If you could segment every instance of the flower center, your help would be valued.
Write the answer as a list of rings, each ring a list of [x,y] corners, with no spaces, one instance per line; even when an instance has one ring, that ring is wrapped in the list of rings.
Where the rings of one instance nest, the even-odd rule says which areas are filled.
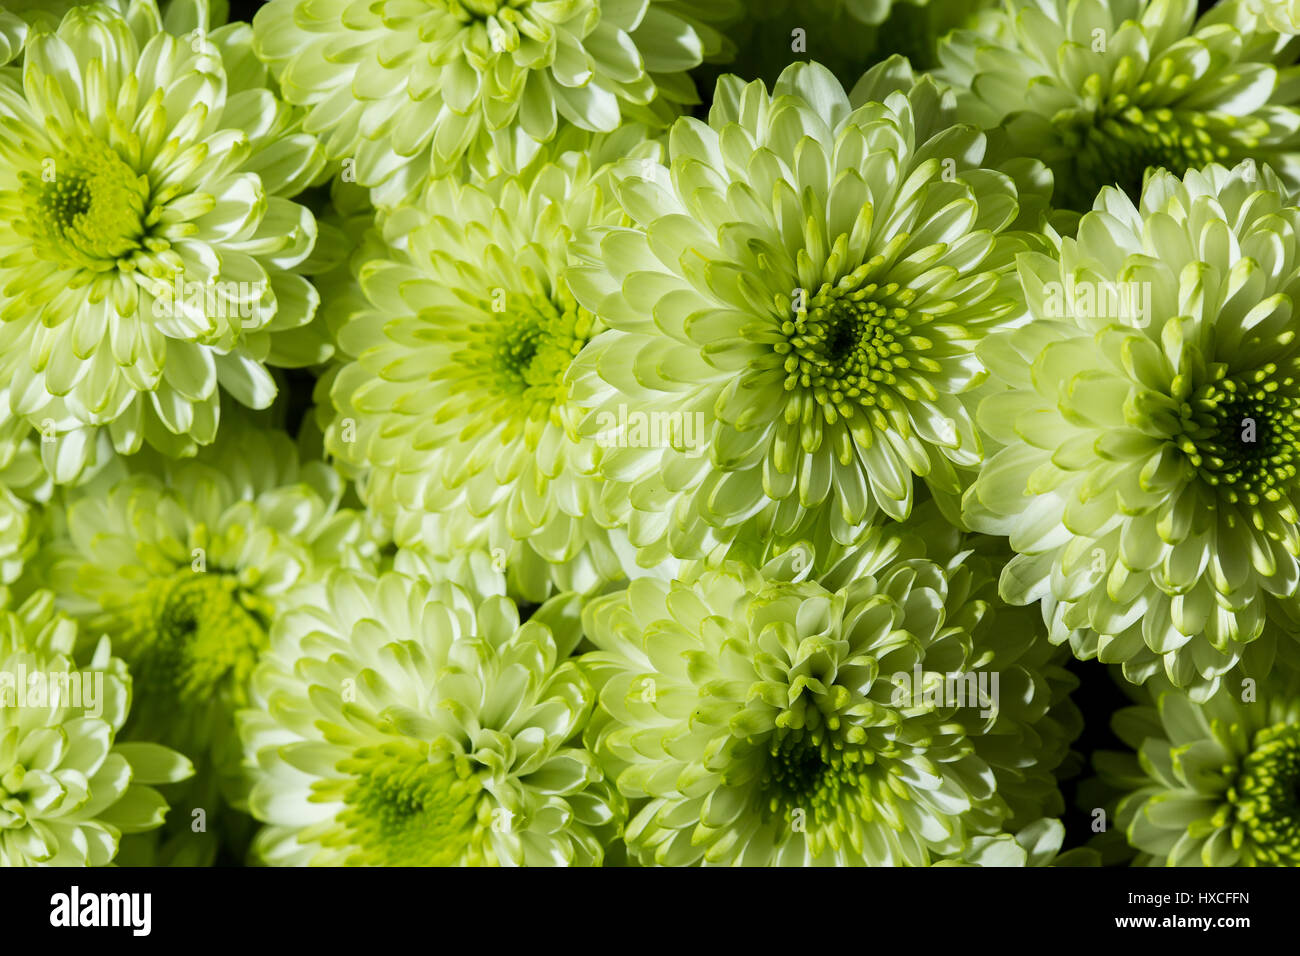
[[[1255,737],[1253,750],[1244,760],[1238,777],[1229,795],[1235,806],[1237,822],[1246,829],[1255,845],[1255,857],[1273,865],[1300,866],[1300,725],[1278,724],[1259,731]]]
[[[568,395],[565,377],[571,362],[595,333],[595,319],[563,289],[554,298],[511,293],[506,296],[504,315],[490,326],[487,331],[489,359],[496,368],[498,387],[531,408],[547,409],[566,400]]]
[[[27,170],[20,174],[27,214],[27,226],[35,251],[43,258],[63,266],[100,272],[116,268],[121,260],[139,249],[145,234],[144,223],[150,192],[146,176],[138,176],[109,146],[96,140],[86,140],[76,150],[47,162],[39,174]]]
[[[1164,167],[1180,178],[1189,169],[1229,159],[1230,151],[1226,145],[1216,143],[1204,123],[1184,123],[1180,116],[1167,108],[1143,110],[1138,105],[1114,104],[1094,120],[1065,130],[1064,141],[1072,156],[1073,174],[1058,177],[1059,202],[1062,207],[1081,212],[1090,210],[1101,187],[1118,185],[1135,203],[1139,201],[1147,167]]]
[[[899,379],[909,369],[937,370],[938,366],[917,354],[931,348],[930,341],[914,333],[932,319],[932,314],[909,309],[918,294],[893,282],[869,282],[868,275],[879,264],[872,260],[836,282],[824,284],[793,317],[782,322],[782,331],[788,341],[775,345],[777,353],[785,356],[786,390],[809,389],[818,403],[847,418],[855,414],[855,408],[888,410],[894,407],[893,392],[909,387]]]
[[[404,741],[359,749],[337,767],[351,776],[344,799],[347,806],[338,817],[356,851],[350,861],[362,865],[395,866],[444,866],[456,864],[484,836],[477,824],[481,787],[466,757],[439,752],[425,744]]]
[[[1263,500],[1279,501],[1296,486],[1300,453],[1300,428],[1292,378],[1279,378],[1277,366],[1271,362],[1251,376],[1252,380],[1230,379],[1204,385],[1195,393],[1184,413],[1184,429],[1178,444],[1205,482],[1214,487],[1225,500],[1255,506]]]
[[[266,644],[270,610],[251,596],[241,592],[235,580],[223,574],[183,570],[170,577],[153,580],[135,602],[125,627],[121,649],[137,685],[137,717],[153,730],[160,727],[178,731],[172,738],[180,747],[195,746],[190,726],[182,732],[175,716],[205,705],[218,707],[228,715],[247,702],[247,683]]]
[[[808,831],[817,843],[816,829],[843,822],[845,812],[863,815],[871,785],[866,770],[874,761],[874,755],[867,749],[846,745],[823,730],[803,728],[780,730],[772,740],[760,786],[766,801],[764,820],[779,818],[791,823],[800,818],[808,824]]]

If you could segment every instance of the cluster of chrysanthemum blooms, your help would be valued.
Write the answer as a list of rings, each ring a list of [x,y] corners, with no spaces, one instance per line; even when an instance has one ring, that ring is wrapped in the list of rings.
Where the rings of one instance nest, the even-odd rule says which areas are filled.
[[[1300,863],[1299,571],[1300,286],[1300,5],[1279,0],[1232,0],[1199,15],[1193,0],[908,0],[352,3],[347,0],[270,0],[249,25],[200,0],[7,3],[0,18],[0,863],[210,863],[222,855],[273,864],[1053,865],[1097,862],[1095,849],[1064,852],[1062,777],[1078,770],[1071,656],[1110,663],[1136,704],[1107,718],[1135,753],[1099,755],[1086,805],[1109,824],[1098,850],[1154,866]],[[63,675],[57,700],[4,677]]]

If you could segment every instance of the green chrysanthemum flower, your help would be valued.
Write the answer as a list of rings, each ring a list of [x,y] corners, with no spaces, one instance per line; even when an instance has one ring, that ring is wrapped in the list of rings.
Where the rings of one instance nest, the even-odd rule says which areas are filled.
[[[93,453],[97,433],[106,433],[119,452],[132,453],[145,442],[172,455],[186,454],[214,439],[219,414],[219,387],[247,406],[265,407],[277,390],[263,363],[301,366],[329,354],[321,335],[309,326],[318,298],[306,279],[286,271],[308,257],[317,231],[310,212],[289,200],[323,170],[323,155],[313,138],[300,132],[298,116],[269,89],[266,71],[252,55],[250,27],[236,24],[179,38],[165,31],[153,1],[132,4],[126,16],[103,4],[70,10],[55,33],[37,32],[27,42],[22,67],[0,68],[0,334],[0,406],[59,439],[42,446],[50,472],[60,482],[75,480]]]
[[[527,163],[562,121],[590,131],[610,132],[625,120],[661,124],[698,98],[686,71],[730,48],[716,27],[740,11],[734,0],[628,0],[432,0],[420,3],[361,0],[271,0],[254,19],[259,56],[270,65],[292,102],[309,107],[308,129],[320,132],[331,157],[354,160],[357,182],[375,188],[376,203],[390,207],[415,194],[429,177],[451,172],[467,154],[489,151],[510,170]]]
[[[176,752],[150,743],[122,743],[117,739],[130,709],[131,680],[124,662],[112,656],[108,639],[100,639],[84,667],[73,657],[77,629],[72,621],[54,613],[52,594],[40,591],[16,610],[0,610],[0,866],[105,866],[116,856],[121,835],[154,829],[162,824],[168,805],[152,784],[174,783],[193,773],[188,761]]]
[[[93,483],[68,494],[65,525],[48,547],[49,575],[64,606],[110,637],[133,671],[139,698],[131,729],[145,738],[163,740],[197,758],[224,743],[236,709],[247,704],[248,683],[276,614],[297,604],[292,590],[340,563],[368,569],[374,552],[357,513],[339,508],[343,488],[339,476],[323,462],[300,463],[288,435],[231,422],[217,443],[192,460],[146,462],[100,475]]]
[[[530,600],[545,597],[546,581],[574,562],[591,567],[592,582],[623,577],[622,564],[597,511],[599,479],[593,476],[595,444],[575,434],[584,410],[570,401],[565,376],[575,357],[604,325],[575,301],[565,280],[574,240],[596,226],[626,222],[617,204],[608,201],[600,181],[606,158],[641,155],[652,164],[660,149],[632,125],[611,136],[565,135],[526,172],[461,183],[446,178],[432,183],[420,204],[391,212],[354,260],[361,294],[338,297],[349,313],[337,334],[341,352],[350,360],[317,389],[338,410],[325,431],[329,451],[360,473],[361,492],[372,509],[391,520],[399,546],[422,542],[436,558],[479,547],[499,554],[527,580]]]
[[[1005,447],[993,454],[964,500],[965,516],[975,529],[1008,536],[1018,555],[1002,572],[1002,596],[1019,604],[1046,598],[1055,642],[1070,641],[1077,656],[1121,664],[1128,680],[1141,683],[1162,667],[1172,682],[1202,699],[1260,635],[1275,597],[1290,606],[1300,578],[1300,418],[1300,353],[1292,307],[1300,293],[1300,212],[1271,171],[1244,164],[1231,172],[1215,165],[1180,179],[1162,171],[1151,177],[1138,208],[1118,189],[1104,189],[1094,212],[1082,218],[1077,240],[1063,240],[1059,260],[1035,254],[1021,259],[1021,278],[1034,321],[1020,329],[985,340],[979,353],[1006,392],[985,398],[979,413],[980,428]],[[1276,640],[1270,631],[1256,649],[1270,659]]]
[[[374,579],[337,571],[301,609],[276,621],[272,645],[254,679],[255,707],[241,713],[241,729],[255,783],[250,802],[253,815],[267,823],[254,848],[265,862],[278,865],[599,865],[604,851],[595,831],[622,819],[620,800],[578,740],[591,710],[593,689],[569,657],[581,637],[576,598],[563,596],[545,604],[521,627],[515,606],[503,596],[476,602],[453,584],[431,585],[393,572]]]
[[[949,125],[952,101],[928,80],[915,81],[905,61],[895,58],[865,75],[850,97],[822,66],[790,66],[769,95],[762,84],[720,79],[708,124],[684,117],[672,128],[670,168],[631,164],[615,168],[618,196],[635,225],[601,230],[569,277],[580,304],[611,326],[579,355],[570,374],[576,401],[592,409],[581,429],[601,444],[600,472],[631,487],[630,537],[637,546],[693,559],[737,537],[746,525],[764,535],[800,537],[826,514],[836,541],[847,541],[881,512],[900,520],[912,510],[914,475],[942,494],[961,490],[959,470],[982,460],[969,393],[984,377],[973,347],[988,331],[1015,323],[1022,309],[1015,299],[1014,256],[1025,244],[1008,230],[1020,212],[1016,185],[1007,174],[980,168],[986,141],[976,129]],[[629,421],[643,418],[679,421],[669,441],[640,441]],[[1027,175],[1046,171],[1025,160],[1014,168]],[[607,497],[625,501],[630,491],[615,484]]]
[[[618,787],[634,803],[625,838],[632,856],[644,863],[772,865],[922,865],[976,851],[971,839],[1017,828],[1063,808],[1052,777],[1079,726],[1061,723],[1055,676],[1027,651],[1034,646],[1034,614],[997,613],[992,574],[967,551],[941,565],[917,556],[915,540],[902,549],[863,550],[819,582],[800,575],[794,549],[759,572],[734,562],[669,583],[645,579],[587,605],[583,629],[598,649],[581,659],[601,690],[587,739]]]
[[[1119,185],[1136,201],[1148,167],[1165,167],[1178,175],[1213,162],[1234,164],[1248,157],[1275,165],[1290,185],[1300,184],[1300,88],[1287,77],[1297,48],[1256,34],[1236,3],[1224,3],[1198,18],[1196,0],[1005,0],[1000,12],[983,20],[979,32],[956,32],[941,44],[939,76],[959,89],[963,120],[990,127],[1004,122],[1015,152],[1040,157],[1052,167],[1056,180],[1055,205],[1085,213],[1102,186]]]
[[[1300,684],[1278,677],[1257,682],[1243,678],[1240,685],[1228,682],[1200,705],[1173,689],[1153,691],[1154,705],[1122,709],[1111,720],[1116,733],[1136,754],[1102,753],[1095,758],[1102,784],[1125,793],[1116,808],[1115,824],[1139,852],[1137,864],[1151,866],[1300,866]]]

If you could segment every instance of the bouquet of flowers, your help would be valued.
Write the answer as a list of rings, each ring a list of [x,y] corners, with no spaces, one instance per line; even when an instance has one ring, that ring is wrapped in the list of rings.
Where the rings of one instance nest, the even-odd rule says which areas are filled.
[[[2,0],[0,8],[0,865],[214,865],[1262,866],[1300,863],[1300,2],[1277,0],[723,0],[272,0],[243,11],[220,0]]]

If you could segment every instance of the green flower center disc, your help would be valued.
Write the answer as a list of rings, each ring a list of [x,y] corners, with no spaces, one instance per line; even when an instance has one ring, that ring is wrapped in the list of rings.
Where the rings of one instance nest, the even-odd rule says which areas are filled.
[[[495,370],[499,389],[524,404],[534,415],[566,400],[568,393],[565,376],[572,361],[594,334],[594,318],[561,289],[554,299],[511,293],[505,296],[505,321],[494,322],[485,331],[487,346],[485,359]]]
[[[1278,724],[1260,731],[1255,736],[1254,749],[1244,760],[1238,777],[1229,795],[1235,807],[1237,823],[1249,834],[1254,844],[1254,858],[1269,864],[1291,866],[1300,865],[1300,725]]]
[[[95,140],[85,140],[79,149],[47,162],[39,175],[26,170],[20,175],[31,237],[38,256],[63,266],[99,272],[116,268],[119,260],[140,249],[145,234],[144,223],[150,192],[146,176],[139,176],[107,145]]]
[[[785,389],[810,391],[820,405],[832,407],[841,417],[852,417],[855,408],[890,410],[895,404],[892,393],[903,385],[900,378],[908,369],[930,369],[930,363],[916,353],[927,351],[931,343],[915,332],[934,318],[930,313],[913,311],[909,308],[917,293],[894,282],[869,282],[866,275],[878,265],[871,261],[836,282],[824,284],[806,303],[806,308],[783,322],[782,331],[787,341],[776,346],[777,353],[784,355]]]
[[[846,813],[860,813],[859,802],[871,790],[867,769],[874,761],[874,756],[869,750],[845,745],[822,730],[781,730],[772,739],[760,786],[766,800],[764,818],[792,822],[800,816],[808,825],[808,832],[815,845],[820,846],[819,829],[837,824]]]
[[[1180,178],[1189,170],[1229,159],[1230,149],[1214,140],[1206,124],[1189,121],[1167,108],[1144,110],[1136,105],[1112,106],[1091,122],[1065,129],[1064,142],[1071,155],[1072,173],[1058,177],[1058,204],[1081,213],[1090,210],[1099,190],[1106,186],[1118,186],[1136,203],[1140,198],[1146,171],[1149,167],[1164,167]]]
[[[1256,505],[1263,500],[1278,501],[1296,487],[1300,461],[1300,429],[1293,380],[1279,377],[1276,365],[1270,363],[1257,372],[1248,383],[1235,378],[1201,387],[1191,400],[1179,444],[1204,481],[1228,501]]]
[[[396,743],[360,749],[337,766],[351,777],[343,800],[347,806],[337,817],[344,830],[322,839],[323,843],[348,843],[358,848],[350,862],[360,865],[391,866],[444,866],[456,864],[483,835],[477,824],[480,786],[466,757],[443,753],[424,744]]]
[[[252,597],[241,592],[235,580],[223,574],[183,570],[170,577],[153,580],[134,603],[119,645],[136,683],[137,719],[150,731],[159,732],[182,748],[201,746],[207,741],[193,739],[196,730],[179,721],[176,715],[216,709],[228,720],[235,709],[247,703],[247,683],[267,642],[266,628],[271,612]]]

